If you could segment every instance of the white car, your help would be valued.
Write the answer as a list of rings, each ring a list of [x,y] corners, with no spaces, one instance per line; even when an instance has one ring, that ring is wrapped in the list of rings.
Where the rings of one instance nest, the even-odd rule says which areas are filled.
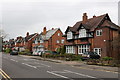
[[[33,55],[37,55],[40,56],[42,52],[40,51],[35,51],[34,50]]]

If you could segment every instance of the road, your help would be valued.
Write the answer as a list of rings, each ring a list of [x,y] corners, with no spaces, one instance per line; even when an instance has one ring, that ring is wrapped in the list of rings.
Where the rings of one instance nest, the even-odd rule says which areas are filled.
[[[14,56],[7,54],[2,54],[2,72],[3,70],[6,74],[8,76],[12,79],[9,80],[105,80],[107,79],[105,78],[110,78],[106,80],[117,80],[119,80],[114,78],[118,78],[118,74],[117,73],[101,71],[96,71],[87,69],[83,69],[74,67],[68,65],[52,62],[40,60],[32,59],[28,57],[24,57],[17,55],[19,56]]]

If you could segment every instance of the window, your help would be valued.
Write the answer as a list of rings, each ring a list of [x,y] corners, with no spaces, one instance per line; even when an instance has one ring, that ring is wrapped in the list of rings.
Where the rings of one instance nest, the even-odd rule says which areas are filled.
[[[43,43],[43,40],[40,40],[40,43]]]
[[[90,51],[90,49],[89,45],[82,45],[78,46],[78,54],[83,54],[85,52]]]
[[[95,52],[99,55],[101,56],[101,48],[94,48],[94,52]]]
[[[38,44],[38,42],[39,41],[35,40],[35,44]]]
[[[67,39],[72,39],[73,35],[72,36],[72,32],[68,32],[67,35]]]
[[[61,43],[64,43],[64,39],[63,40],[62,38]]]
[[[83,37],[87,37],[86,30],[84,29],[80,29],[79,32],[79,38]]]
[[[96,30],[96,36],[101,36],[102,34],[102,30]]]
[[[55,42],[60,43],[60,41],[58,40]]]
[[[75,54],[74,47],[75,46],[66,46],[66,53],[68,53]]]
[[[60,33],[58,33],[58,36],[60,36]]]

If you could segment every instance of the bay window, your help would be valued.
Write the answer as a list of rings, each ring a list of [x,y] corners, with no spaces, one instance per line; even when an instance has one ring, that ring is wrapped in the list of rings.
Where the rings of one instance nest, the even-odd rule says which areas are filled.
[[[66,53],[68,53],[75,54],[74,47],[75,46],[66,46]]]
[[[82,54],[88,51],[90,51],[90,46],[88,45],[79,45],[78,48],[78,54]]]

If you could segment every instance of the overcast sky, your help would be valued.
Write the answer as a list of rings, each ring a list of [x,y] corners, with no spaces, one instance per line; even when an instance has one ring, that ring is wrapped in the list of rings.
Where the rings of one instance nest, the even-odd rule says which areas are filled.
[[[0,23],[2,24],[2,27],[8,35],[7,39],[12,38],[14,38],[18,36],[23,36],[23,38],[26,34],[26,32],[30,32],[30,34],[35,33],[35,32],[40,33],[43,29],[43,27],[47,26],[47,30],[52,28],[60,28],[63,32],[66,30],[67,26],[72,26],[77,22],[82,20],[82,14],[86,12],[88,16],[88,18],[90,18],[94,15],[98,16],[101,15],[108,13],[111,19],[114,23],[118,24],[118,1],[120,0],[3,0],[2,2],[1,0],[0,13],[2,18]]]

